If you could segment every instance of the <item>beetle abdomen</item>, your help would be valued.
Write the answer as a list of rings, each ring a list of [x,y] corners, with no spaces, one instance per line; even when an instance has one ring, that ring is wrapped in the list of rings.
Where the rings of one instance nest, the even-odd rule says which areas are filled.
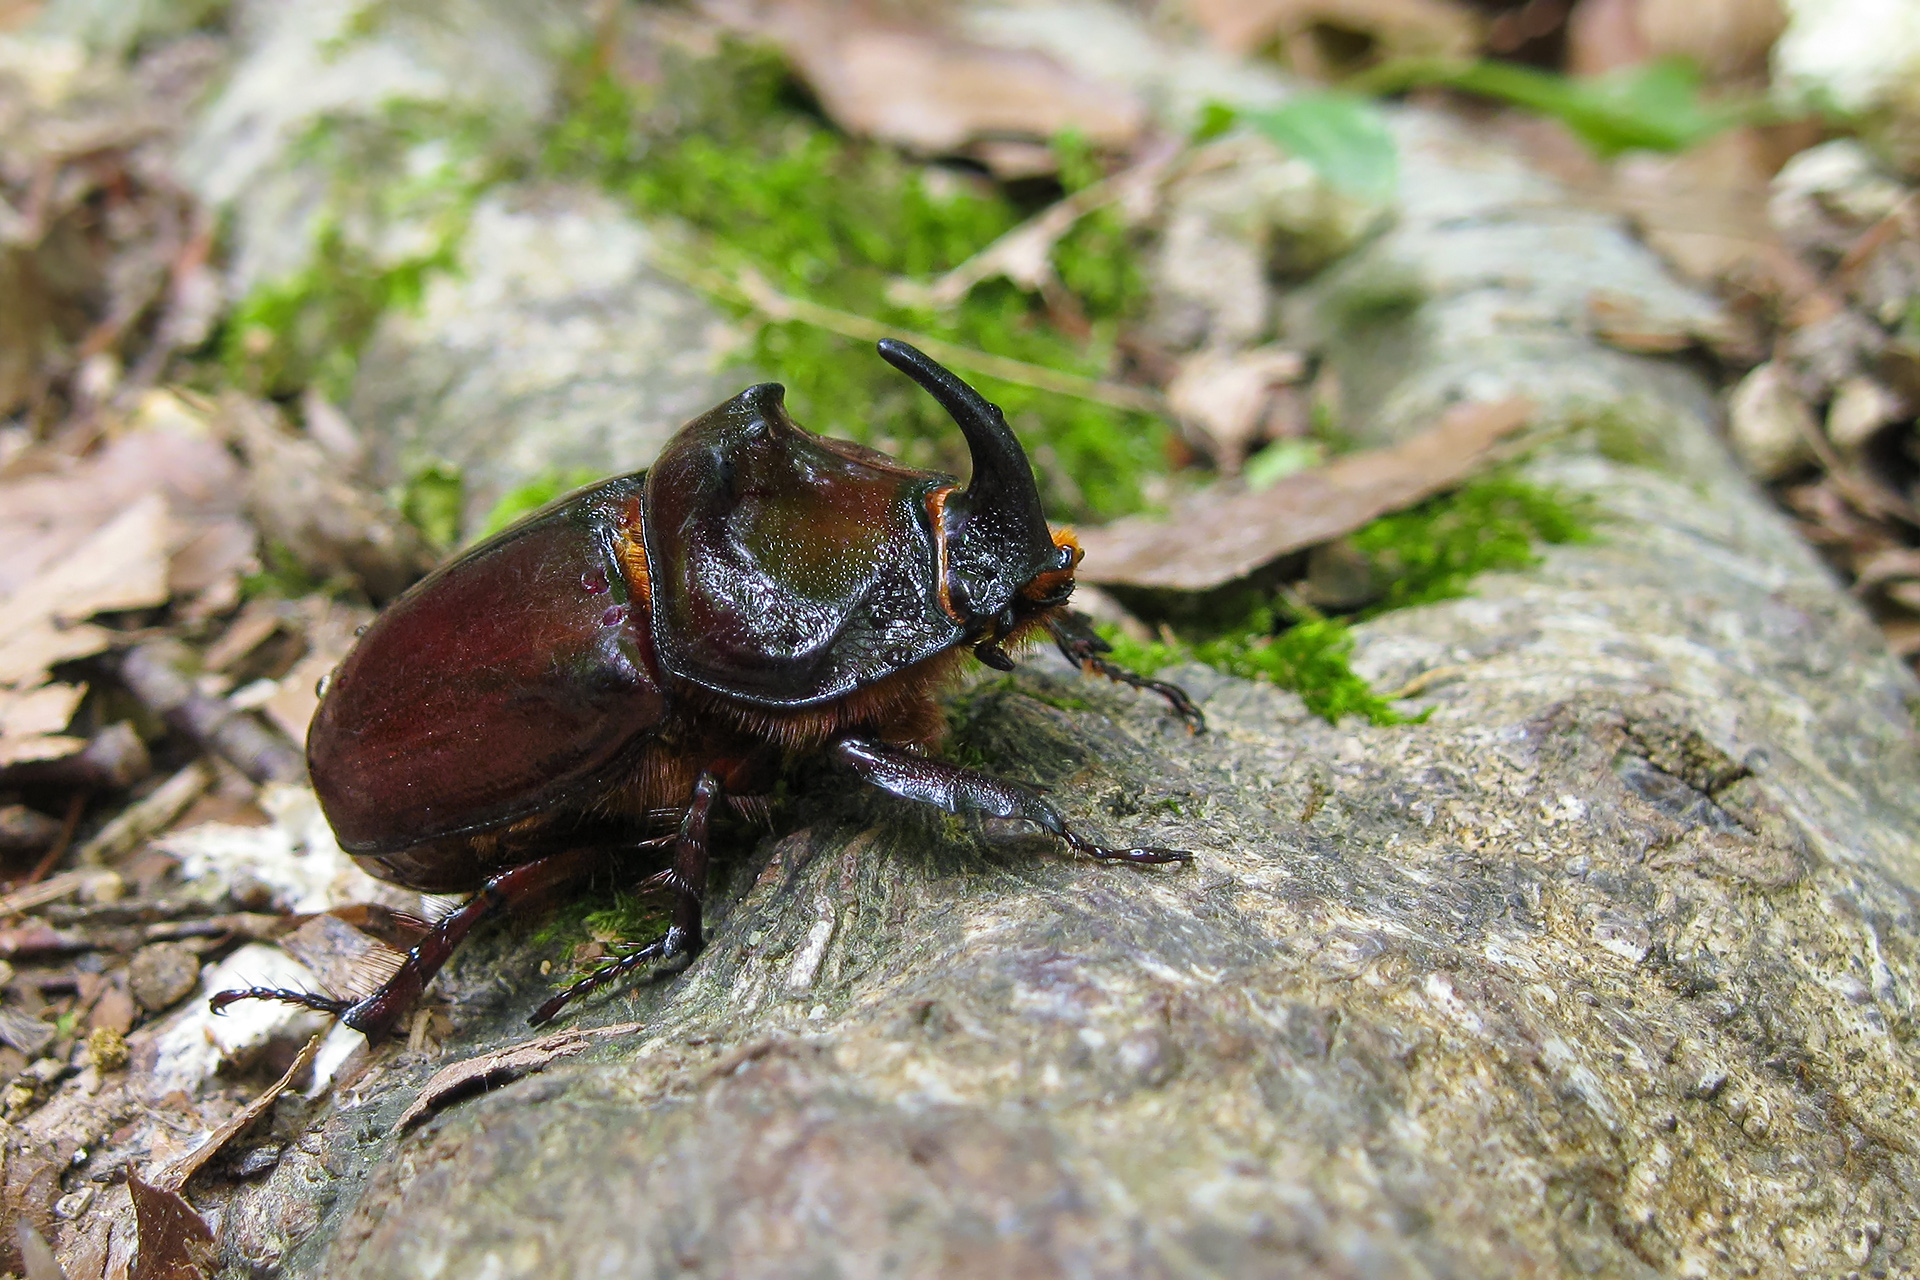
[[[311,727],[307,752],[314,787],[343,848],[355,854],[391,853],[456,834],[501,826],[567,798],[665,717],[666,703],[653,656],[646,595],[632,592],[621,564],[624,544],[638,537],[643,473],[616,478],[560,501],[461,556],[412,588],[381,615],[338,669]]]

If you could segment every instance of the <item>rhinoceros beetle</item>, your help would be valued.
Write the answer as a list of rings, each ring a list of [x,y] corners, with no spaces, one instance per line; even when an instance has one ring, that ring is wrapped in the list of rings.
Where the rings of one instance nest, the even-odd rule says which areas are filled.
[[[944,810],[1031,821],[1091,857],[1141,863],[1186,862],[1189,853],[1157,847],[1106,847],[1081,835],[1034,789],[931,757],[945,725],[935,697],[968,655],[1010,671],[1009,648],[1044,630],[1081,669],[1160,693],[1196,731],[1204,722],[1183,691],[1113,666],[1085,618],[1065,610],[1081,553],[1071,533],[1049,529],[1026,455],[997,406],[913,346],[887,339],[878,353],[936,398],[964,432],[973,462],[969,483],[799,428],[785,413],[780,384],[757,384],[679,429],[650,469],[602,481],[555,502],[459,556],[395,600],[363,634],[328,683],[306,742],[311,783],[342,847],[373,876],[423,893],[475,895],[428,930],[374,991],[357,1000],[265,988],[220,993],[215,1009],[242,998],[282,999],[334,1014],[371,1037],[389,1030],[476,922],[610,867],[630,866],[635,849],[670,850],[666,868],[641,883],[675,898],[668,932],[580,980],[534,1013],[536,1026],[596,986],[652,961],[693,956],[701,947],[710,815],[722,797],[750,809],[792,757],[823,751],[865,783]]]

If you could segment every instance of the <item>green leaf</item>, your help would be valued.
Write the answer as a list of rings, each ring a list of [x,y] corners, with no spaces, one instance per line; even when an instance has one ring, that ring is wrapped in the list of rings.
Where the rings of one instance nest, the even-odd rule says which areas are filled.
[[[509,492],[499,499],[485,517],[474,540],[483,539],[505,528],[520,518],[577,489],[592,483],[598,476],[591,469],[576,468],[564,472],[558,471],[546,473]]]
[[[1511,63],[1492,61],[1462,63],[1416,60],[1386,65],[1362,78],[1367,89],[1378,92],[1396,92],[1423,85],[1442,85],[1500,100],[1560,120],[1603,160],[1633,149],[1678,153],[1758,114],[1753,103],[1709,103],[1702,101],[1700,74],[1690,61],[1669,57],[1591,78],[1570,78]]]
[[[1242,468],[1242,478],[1249,489],[1257,492],[1267,488],[1285,477],[1321,464],[1325,459],[1327,448],[1318,440],[1282,439],[1268,445],[1247,459]]]
[[[410,479],[403,488],[398,504],[403,517],[415,526],[430,545],[442,551],[458,546],[461,511],[464,499],[464,479],[457,469],[444,464],[434,464],[423,469]]]
[[[1264,136],[1314,168],[1330,185],[1354,197],[1376,202],[1390,200],[1397,188],[1399,165],[1397,148],[1378,107],[1366,99],[1351,93],[1328,91],[1301,95],[1277,107],[1242,111],[1240,117]]]

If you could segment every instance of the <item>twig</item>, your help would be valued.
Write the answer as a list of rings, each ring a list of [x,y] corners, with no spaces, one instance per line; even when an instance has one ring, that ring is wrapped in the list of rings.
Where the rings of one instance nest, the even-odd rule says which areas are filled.
[[[215,778],[213,767],[203,760],[196,760],[170,777],[151,793],[122,812],[80,847],[76,858],[82,865],[97,865],[130,850],[143,840],[161,831],[213,785]]]
[[[51,903],[83,889],[91,882],[112,873],[95,870],[76,870],[62,873],[49,879],[26,885],[0,899],[0,917],[12,916],[33,908]]]
[[[301,754],[287,739],[252,716],[199,692],[181,669],[191,661],[184,646],[171,641],[156,641],[130,648],[118,662],[118,675],[134,696],[194,742],[226,759],[255,783],[298,780],[305,772]]]
[[[1167,411],[1164,396],[1149,390],[1071,374],[1048,367],[980,351],[880,322],[875,319],[783,294],[751,268],[743,268],[736,278],[683,261],[655,264],[690,285],[746,305],[777,322],[800,322],[851,339],[873,342],[889,337],[909,342],[943,363],[1015,384],[1135,412],[1163,414]]]
[[[1415,676],[1398,688],[1382,695],[1387,701],[1401,700],[1414,697],[1434,685],[1465,675],[1469,669],[1466,665],[1447,665],[1430,669]]]
[[[25,883],[30,886],[43,881],[69,849],[87,800],[87,793],[77,789],[70,797],[67,811],[57,838],[46,853],[30,872]]]

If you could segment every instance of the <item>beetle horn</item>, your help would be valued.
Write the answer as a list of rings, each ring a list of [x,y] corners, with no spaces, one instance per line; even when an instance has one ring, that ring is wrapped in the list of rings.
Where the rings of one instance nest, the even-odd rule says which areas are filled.
[[[880,356],[923,388],[949,413],[966,437],[972,461],[972,474],[965,491],[948,499],[950,552],[972,609],[996,614],[1031,575],[1053,566],[1057,555],[1026,453],[1000,410],[962,379],[914,347],[892,338],[877,343]]]

